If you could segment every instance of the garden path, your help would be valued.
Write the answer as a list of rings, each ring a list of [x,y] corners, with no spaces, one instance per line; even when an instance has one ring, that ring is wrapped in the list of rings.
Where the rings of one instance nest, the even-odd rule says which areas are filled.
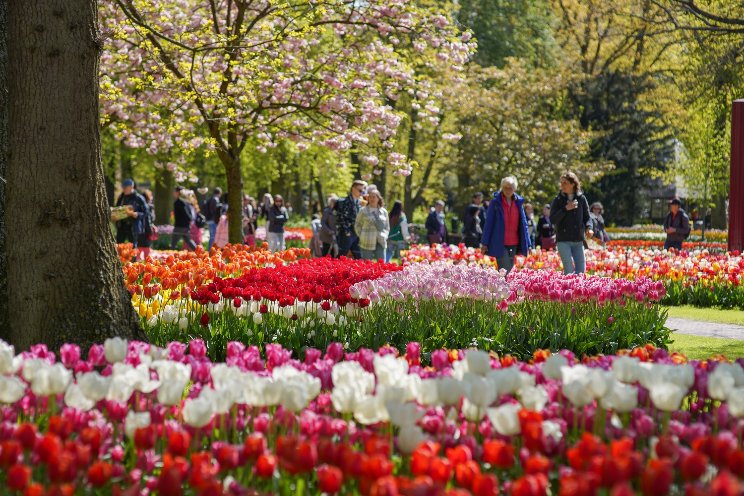
[[[667,318],[667,326],[676,332],[683,334],[714,338],[722,338],[744,340],[744,326],[722,323],[708,322],[671,317]]]

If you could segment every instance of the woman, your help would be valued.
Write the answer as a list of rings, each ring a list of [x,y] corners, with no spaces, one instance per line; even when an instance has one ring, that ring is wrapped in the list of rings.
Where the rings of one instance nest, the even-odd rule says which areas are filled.
[[[547,251],[555,248],[556,242],[555,230],[550,218],[550,205],[546,204],[543,209],[542,217],[538,221],[536,229],[536,246],[540,246],[543,250]]]
[[[470,204],[467,208],[463,229],[463,242],[467,247],[478,248],[481,241],[483,231],[481,225],[481,219],[480,215],[481,207],[475,204]]]
[[[254,199],[248,195],[244,195],[243,202],[243,228],[244,244],[251,246],[255,246],[255,237],[257,214]]]
[[[153,193],[148,189],[142,190],[142,197],[144,198],[147,205],[147,213],[144,217],[144,231],[138,235],[138,241],[137,246],[139,250],[138,253],[138,259],[144,260],[150,255],[152,239],[157,239],[157,230],[155,226],[155,212],[153,202]]]
[[[360,209],[355,222],[355,230],[359,238],[359,243],[362,259],[371,260],[375,260],[384,259],[390,227],[389,218],[388,213],[384,207],[384,202],[378,190],[374,190],[368,193],[367,205]]]
[[[326,208],[323,211],[321,218],[321,227],[319,235],[321,243],[321,256],[325,257],[329,255],[334,256],[334,251],[337,251],[336,238],[337,233],[336,220],[334,213],[335,206],[338,198],[335,194],[331,194],[328,199]]]
[[[275,195],[273,205],[268,209],[267,216],[268,220],[266,228],[266,238],[269,246],[269,250],[273,253],[280,251],[286,250],[285,239],[285,230],[284,225],[288,220],[289,214],[287,209],[284,205],[284,201],[282,195]]]
[[[517,186],[517,181],[515,177],[509,176],[502,179],[500,190],[494,194],[494,198],[489,204],[486,220],[481,242],[481,250],[491,256],[496,258],[499,268],[505,269],[507,273],[512,270],[517,253],[526,255],[531,245],[530,244],[526,215],[523,207],[524,199],[516,194]]]
[[[222,248],[228,244],[229,240],[229,227],[227,211],[228,213],[228,192],[225,190],[220,199],[220,212],[219,219],[216,230],[215,239],[213,246],[217,246],[218,248]]]
[[[534,209],[533,205],[529,203],[525,203],[524,206],[525,213],[527,220],[528,232],[531,246],[535,247],[536,237],[536,224],[534,218]]]
[[[389,262],[394,258],[399,259],[401,250],[405,247],[405,244],[410,238],[407,219],[402,210],[402,201],[395,201],[389,215],[389,220],[390,230],[387,247],[385,254],[385,261]]]
[[[574,273],[579,274],[585,272],[584,239],[593,237],[592,222],[589,212],[588,202],[581,190],[580,182],[575,173],[567,172],[560,177],[560,191],[551,204],[550,220],[555,225],[557,246],[563,265],[565,274]]]
[[[201,221],[200,218],[201,213],[197,198],[194,192],[190,190],[183,190],[187,191],[185,198],[187,202],[191,207],[192,221],[190,228],[190,237],[196,246],[201,246],[203,237],[202,228],[204,224],[205,220],[202,215]],[[202,226],[199,225],[201,222]]]
[[[446,243],[447,239],[447,233],[444,210],[445,204],[442,200],[436,201],[427,218],[425,224],[429,244],[439,244]]]
[[[603,217],[603,205],[599,202],[594,202],[590,208],[590,217],[592,221],[592,229],[594,233],[594,238],[603,246],[609,241],[609,237],[605,229],[605,223]]]

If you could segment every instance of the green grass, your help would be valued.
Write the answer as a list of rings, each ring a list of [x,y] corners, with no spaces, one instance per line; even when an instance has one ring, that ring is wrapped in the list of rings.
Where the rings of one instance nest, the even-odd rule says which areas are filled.
[[[683,353],[691,359],[704,359],[719,355],[724,355],[730,359],[735,359],[744,356],[744,340],[702,337],[689,335],[678,333],[673,333],[671,337],[673,341],[669,346],[669,350]]]
[[[744,311],[738,310],[726,310],[710,308],[699,308],[691,306],[672,306],[667,308],[669,317],[682,318],[690,320],[740,325],[744,326]]]

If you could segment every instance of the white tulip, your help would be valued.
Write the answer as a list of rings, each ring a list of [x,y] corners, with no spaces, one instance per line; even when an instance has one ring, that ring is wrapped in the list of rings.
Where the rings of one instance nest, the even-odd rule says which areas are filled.
[[[547,391],[541,386],[535,386],[533,387],[523,387],[518,392],[521,403],[525,409],[536,411],[538,412],[543,410],[549,399]]]
[[[416,401],[422,405],[427,406],[438,406],[440,403],[438,392],[438,381],[435,379],[422,379],[416,394]]]
[[[456,360],[452,365],[453,370],[451,375],[454,379],[461,380],[466,372],[468,372],[468,366],[466,360]]]
[[[0,403],[9,404],[13,404],[23,398],[25,394],[26,384],[17,377],[0,375]]]
[[[105,377],[96,372],[90,372],[77,375],[77,383],[84,395],[93,402],[98,402],[106,397],[112,380],[111,377]]]
[[[281,394],[280,403],[284,408],[295,413],[299,412],[305,408],[308,404],[310,399],[307,387],[302,383],[298,381],[291,381],[284,384]]]
[[[332,379],[334,386],[351,386],[360,391],[360,394],[365,395],[371,394],[375,386],[375,376],[367,371],[356,361],[343,361],[334,365],[332,371]]]
[[[357,402],[357,398],[361,397],[356,389],[349,385],[341,385],[333,388],[331,395],[331,400],[335,410],[340,413],[352,413],[355,409]]]
[[[178,326],[179,330],[184,331],[188,329],[189,321],[187,317],[181,317],[178,321]]]
[[[182,399],[184,390],[188,382],[175,379],[171,380],[166,380],[162,381],[157,391],[158,402],[162,404],[168,406],[178,405]]]
[[[451,377],[445,377],[447,376],[437,379],[438,391],[438,397],[444,405],[457,405],[464,393],[464,390],[462,382]]]
[[[593,397],[597,399],[604,397],[608,392],[614,381],[614,378],[611,372],[595,368],[593,369],[589,369],[588,378],[589,376],[589,389]]]
[[[208,402],[211,406],[212,412],[216,414],[224,414],[228,413],[234,404],[233,397],[233,389],[215,389],[211,387],[206,387],[201,390],[199,398]]]
[[[104,346],[104,352],[106,360],[110,363],[122,362],[126,357],[127,354],[128,344],[126,340],[119,337],[105,339]]]
[[[191,376],[192,369],[190,364],[185,364],[169,360],[157,360],[151,364],[151,367],[157,371],[159,380],[168,380],[189,381]],[[214,369],[212,369],[213,379],[214,377]],[[220,364],[217,366],[221,366],[225,364]]]
[[[488,417],[497,432],[503,435],[510,436],[519,434],[521,429],[519,422],[518,413],[521,409],[521,405],[514,403],[508,403],[495,408],[488,408],[487,413]]]
[[[43,360],[36,358],[32,359],[28,359],[23,362],[22,369],[22,376],[28,383],[32,382],[36,374],[41,370],[49,365],[49,363]]]
[[[408,425],[402,428],[401,429],[398,436],[398,447],[403,454],[410,454],[427,439],[420,427]]]
[[[589,381],[576,380],[568,383],[564,383],[562,387],[562,392],[574,406],[579,407],[585,406],[592,402],[593,397],[589,388]]]
[[[560,380],[562,377],[561,368],[569,366],[567,358],[559,354],[551,354],[551,356],[547,358],[542,367],[543,374],[546,378],[554,380]]]
[[[128,438],[133,438],[136,429],[148,427],[151,423],[151,417],[149,412],[140,412],[138,413],[130,410],[127,415],[125,421],[125,433]]]
[[[383,356],[375,355],[373,362],[376,376],[379,384],[388,385],[397,385],[408,373],[408,365],[407,361],[397,358],[391,354]]]
[[[208,398],[200,396],[199,398],[186,400],[182,409],[183,421],[190,426],[199,428],[205,426],[211,421],[213,414],[213,410],[212,405]]]
[[[631,383],[638,381],[640,370],[638,366],[639,361],[638,358],[625,356],[618,356],[613,359],[612,366],[612,372],[616,379],[622,382]]]
[[[14,362],[15,352],[14,347],[2,340],[0,340],[0,374],[11,374],[15,372],[14,366]]]
[[[728,410],[731,415],[738,418],[744,417],[744,388],[737,388],[732,390],[727,402]]]
[[[258,313],[254,313],[252,318],[254,323],[254,324],[258,325],[262,323],[263,321],[263,319],[262,314],[257,312]]]
[[[88,411],[96,404],[86,396],[77,384],[71,384],[67,389],[65,393],[64,400],[65,404],[70,407],[82,411]]]
[[[718,400],[726,400],[731,392],[735,387],[735,379],[729,368],[719,366],[708,376],[708,391],[711,398]]]
[[[331,326],[335,325],[336,321],[336,319],[334,315],[330,313],[328,313],[325,318],[325,321],[327,325]]]
[[[392,424],[398,427],[402,427],[415,425],[424,415],[424,411],[419,411],[415,403],[410,402],[402,403],[395,401],[387,401],[385,405],[388,412],[388,415]]]
[[[46,364],[38,369],[33,378],[31,384],[31,388],[35,395],[40,396],[45,396],[56,395],[64,393],[71,380],[72,374],[60,363],[53,365]]]
[[[465,354],[465,361],[467,365],[467,371],[474,374],[483,376],[491,370],[490,357],[488,353],[480,350],[468,350]]]
[[[385,421],[389,419],[384,402],[381,397],[373,396],[367,396],[357,401],[354,412],[354,418],[363,425],[369,425]]]
[[[542,431],[544,436],[552,438],[556,443],[561,441],[563,435],[560,424],[553,421],[548,420],[542,422]]]
[[[497,396],[505,394],[512,394],[518,390],[521,386],[522,379],[521,378],[520,372],[517,367],[509,367],[507,368],[490,370],[487,374],[487,378],[491,381],[495,388]]]
[[[632,385],[625,384],[616,380],[612,384],[607,394],[601,400],[601,404],[603,408],[613,410],[617,412],[629,412],[636,408],[638,401],[638,391],[636,387]]]
[[[497,391],[492,381],[487,378],[469,372],[465,374],[462,382],[465,396],[472,403],[483,408],[491,405],[497,399]]]
[[[671,382],[667,382],[665,383],[656,383],[650,390],[650,397],[655,406],[660,410],[670,412],[678,410],[680,408],[682,400],[685,397],[687,390]]]

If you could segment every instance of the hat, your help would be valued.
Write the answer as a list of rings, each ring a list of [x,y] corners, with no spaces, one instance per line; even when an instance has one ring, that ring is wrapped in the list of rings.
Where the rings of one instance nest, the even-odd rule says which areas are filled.
[[[183,187],[179,185],[180,186],[176,186],[175,189],[176,192],[180,192],[185,189]]]
[[[122,181],[122,187],[127,187],[134,186],[135,182],[131,179],[124,179],[126,180]]]
[[[678,198],[676,197],[669,200],[668,204],[671,205],[676,205],[681,206],[682,204],[681,200]]]
[[[441,200],[438,200],[433,204],[441,206],[445,206],[445,202]]]

